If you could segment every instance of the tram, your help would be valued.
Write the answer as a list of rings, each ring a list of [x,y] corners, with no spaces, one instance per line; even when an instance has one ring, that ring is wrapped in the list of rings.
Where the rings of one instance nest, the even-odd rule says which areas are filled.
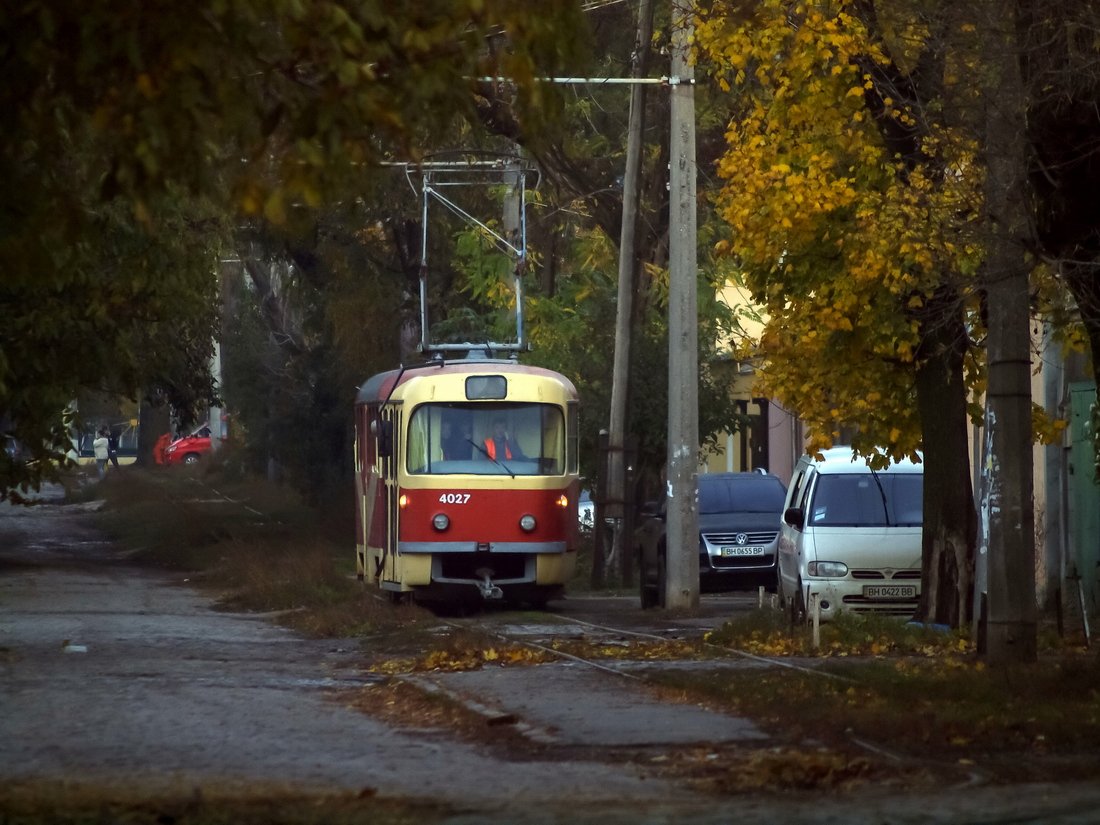
[[[482,599],[542,605],[559,595],[575,569],[578,539],[578,395],[572,382],[553,371],[474,349],[450,360],[439,354],[427,362],[376,374],[360,387],[355,404],[357,575],[398,598],[410,593],[420,601]]]

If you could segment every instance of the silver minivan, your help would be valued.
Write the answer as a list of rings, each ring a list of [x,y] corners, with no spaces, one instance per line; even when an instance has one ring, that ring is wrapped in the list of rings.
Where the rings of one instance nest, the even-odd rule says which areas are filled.
[[[843,611],[871,612],[895,615],[913,615],[920,599],[923,508],[923,465],[910,460],[891,464],[886,470],[872,470],[862,458],[853,458],[851,447],[839,447],[824,451],[821,462],[808,454],[798,461],[787,492],[779,540],[779,600],[798,617],[805,617],[816,599],[823,622]]]

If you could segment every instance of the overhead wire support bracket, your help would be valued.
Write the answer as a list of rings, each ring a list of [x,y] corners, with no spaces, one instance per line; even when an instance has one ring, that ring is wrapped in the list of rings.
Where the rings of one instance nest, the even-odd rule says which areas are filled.
[[[424,196],[432,196],[455,214],[465,219],[479,228],[494,241],[503,251],[510,252],[520,258],[525,258],[526,249],[518,247],[509,242],[505,237],[440,193],[426,178],[424,185]]]
[[[421,351],[428,354],[461,351],[481,350],[517,353],[528,349],[523,325],[523,276],[526,270],[527,256],[526,238],[527,232],[525,203],[529,177],[533,176],[535,188],[541,180],[539,169],[528,160],[517,155],[502,155],[490,159],[426,160],[419,162],[388,162],[387,166],[403,166],[410,188],[421,197],[421,248],[419,282],[421,313]],[[433,200],[483,233],[497,250],[512,257],[515,261],[514,274],[516,340],[512,342],[458,343],[431,343],[428,313],[428,243],[429,207]],[[503,184],[512,187],[518,214],[516,225],[500,233],[440,190],[448,187],[497,186]],[[453,154],[483,156],[485,152],[461,151]],[[416,171],[420,173],[419,187],[413,182]]]

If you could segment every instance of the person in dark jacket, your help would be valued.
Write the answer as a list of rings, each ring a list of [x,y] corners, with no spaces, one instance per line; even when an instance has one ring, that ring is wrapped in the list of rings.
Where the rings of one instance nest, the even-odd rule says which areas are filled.
[[[111,465],[117,469],[119,466],[118,457],[119,439],[119,435],[116,429],[112,428],[108,432],[108,458]]]
[[[445,460],[454,460],[471,459],[473,444],[467,431],[463,431],[458,425],[445,418],[442,423],[442,432],[441,443],[442,455]]]

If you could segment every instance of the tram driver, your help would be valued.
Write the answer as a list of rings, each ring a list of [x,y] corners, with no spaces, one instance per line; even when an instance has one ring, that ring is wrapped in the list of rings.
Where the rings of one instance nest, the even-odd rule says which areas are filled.
[[[492,421],[492,434],[484,440],[484,451],[489,458],[495,460],[525,459],[526,457],[513,438],[508,433],[505,418],[497,417]]]

